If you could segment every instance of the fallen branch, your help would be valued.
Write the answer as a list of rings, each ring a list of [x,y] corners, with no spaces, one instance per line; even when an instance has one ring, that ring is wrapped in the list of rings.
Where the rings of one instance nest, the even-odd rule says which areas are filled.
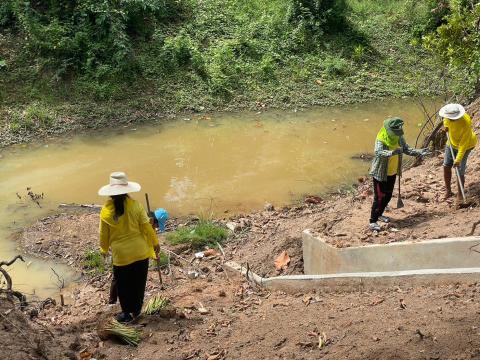
[[[177,254],[176,253],[165,248],[162,248],[162,251],[165,251],[175,256],[186,263],[193,268],[199,272],[205,275],[206,275],[206,273],[200,269],[200,268],[196,266],[190,261]]]
[[[61,291],[65,286],[65,279],[58,274],[52,267],[51,269],[52,271],[55,276],[56,276],[57,280],[57,286]]]
[[[18,259],[20,259],[22,262],[26,262],[25,261],[21,255],[18,255],[13,258],[13,259],[8,262],[2,261],[0,263],[0,267],[5,266],[10,266]]]
[[[5,279],[7,284],[7,288],[6,291],[12,291],[12,281],[10,276],[6,270],[1,267],[4,266],[10,266],[18,259],[19,259],[23,262],[25,262],[22,256],[20,255],[18,255],[8,262],[2,261],[0,263],[0,271],[3,275]]]
[[[471,236],[474,234],[476,228],[480,223],[480,221],[477,221],[473,223],[471,230],[469,234],[466,235]]]

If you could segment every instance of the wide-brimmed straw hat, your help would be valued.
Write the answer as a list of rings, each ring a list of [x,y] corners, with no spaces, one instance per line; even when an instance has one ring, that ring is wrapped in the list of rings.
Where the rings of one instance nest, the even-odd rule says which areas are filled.
[[[465,110],[463,106],[459,104],[455,104],[451,103],[444,106],[440,109],[439,114],[442,118],[447,118],[451,120],[456,120],[460,118],[465,114]]]
[[[104,186],[99,189],[98,194],[101,196],[111,196],[125,194],[133,192],[137,192],[141,190],[140,184],[133,182],[128,181],[126,174],[123,172],[114,172],[110,174],[110,180],[109,184]]]

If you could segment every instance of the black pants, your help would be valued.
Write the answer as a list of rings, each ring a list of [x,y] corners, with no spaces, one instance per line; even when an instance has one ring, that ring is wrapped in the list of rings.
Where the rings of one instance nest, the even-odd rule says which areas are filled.
[[[149,260],[145,259],[146,260],[141,260],[125,266],[114,266],[113,269],[116,282],[116,286],[121,307],[123,312],[137,315],[141,312],[146,284]]]
[[[392,197],[393,192],[395,184],[396,174],[391,176],[387,176],[387,181],[381,182],[373,178],[374,195],[374,199],[371,211],[370,224],[378,221],[379,216],[382,216],[385,209]]]

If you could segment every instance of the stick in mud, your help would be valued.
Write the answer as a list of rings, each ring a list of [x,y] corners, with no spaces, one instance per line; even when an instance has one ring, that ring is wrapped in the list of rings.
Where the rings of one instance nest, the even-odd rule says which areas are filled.
[[[160,268],[160,252],[159,253],[156,257],[157,257],[156,261],[157,269],[159,277],[160,285],[163,285],[163,281]],[[150,207],[148,193],[145,193],[146,202],[147,206],[148,215],[150,219],[150,217],[152,213]]]
[[[65,279],[62,277],[51,267],[51,269],[54,275],[56,276],[57,280],[57,286],[61,291],[64,287],[65,289]]]

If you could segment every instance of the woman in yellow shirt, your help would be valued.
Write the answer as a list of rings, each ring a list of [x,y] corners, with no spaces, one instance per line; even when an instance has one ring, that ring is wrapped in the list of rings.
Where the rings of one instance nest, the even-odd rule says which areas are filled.
[[[112,253],[113,271],[122,312],[117,315],[117,320],[121,322],[131,321],[135,317],[139,315],[142,307],[147,277],[149,258],[157,258],[159,250],[158,239],[151,225],[145,210],[139,202],[130,198],[127,193],[140,191],[141,187],[138,183],[128,181],[127,176],[122,172],[115,172],[110,175],[110,183],[99,189],[98,194],[102,196],[111,196],[102,207],[100,214],[100,251],[105,256],[111,248]]]
[[[465,111],[462,105],[458,104],[448,104],[440,109],[439,114],[444,120],[444,131],[448,133],[450,141],[446,146],[443,167],[444,165],[444,178],[446,190],[445,200],[453,195],[451,188],[452,167],[458,167],[462,184],[463,186],[465,182],[465,172],[467,163],[467,159],[471,151],[477,145],[477,138],[472,128],[472,122],[470,116]],[[462,199],[461,191],[458,188],[457,197],[459,203]],[[453,146],[452,147],[455,158],[453,158],[450,150],[449,145]]]

